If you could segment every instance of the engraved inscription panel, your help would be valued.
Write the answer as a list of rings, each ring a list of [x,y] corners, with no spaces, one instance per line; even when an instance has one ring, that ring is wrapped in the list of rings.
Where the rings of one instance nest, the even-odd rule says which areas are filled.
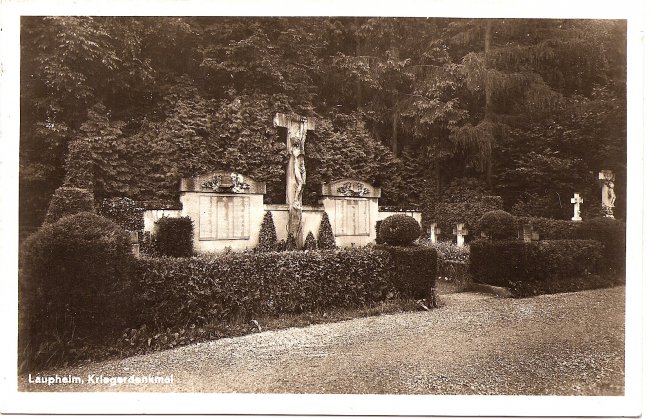
[[[364,199],[335,199],[335,236],[348,236],[369,235],[369,202]]]
[[[200,239],[205,240],[215,240],[248,239],[250,236],[250,197],[246,196],[200,196],[200,216],[199,223]]]

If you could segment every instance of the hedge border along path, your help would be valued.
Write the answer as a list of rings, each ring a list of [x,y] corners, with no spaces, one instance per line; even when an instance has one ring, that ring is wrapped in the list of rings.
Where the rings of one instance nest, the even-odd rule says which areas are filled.
[[[442,297],[448,303],[439,310],[356,319],[349,321],[258,333],[241,337],[202,343],[130,358],[65,369],[59,373],[79,375],[102,374],[109,376],[136,374],[174,374],[174,385],[126,386],[85,385],[77,386],[27,386],[25,377],[19,377],[19,389],[30,391],[93,391],[289,393],[444,394],[549,395],[623,395],[625,360],[625,287],[549,295],[527,299],[471,298],[465,293]],[[250,414],[245,406],[238,408]]]
[[[326,251],[244,253],[235,253],[210,257],[176,258],[144,258],[139,260],[136,296],[140,299],[139,306],[143,308],[139,320],[139,325],[146,325],[155,329],[175,326],[184,327],[218,321],[236,321],[249,320],[258,315],[288,314],[321,310],[325,308],[351,308],[385,300],[393,290],[394,267],[387,252],[365,249],[347,249]]]
[[[523,297],[548,293],[574,291],[611,286],[620,284],[618,277],[603,277],[599,275],[603,269],[603,244],[593,240],[555,240],[526,243],[519,241],[493,241],[482,239],[473,242],[470,247],[470,271],[474,282],[510,288],[515,297]]]

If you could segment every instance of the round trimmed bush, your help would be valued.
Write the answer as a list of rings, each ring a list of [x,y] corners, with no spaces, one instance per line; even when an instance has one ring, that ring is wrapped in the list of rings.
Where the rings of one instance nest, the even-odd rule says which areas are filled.
[[[93,193],[86,189],[71,187],[58,187],[55,191],[51,199],[45,219],[44,224],[51,224],[66,216],[82,212],[95,212]]]
[[[380,241],[384,242],[390,245],[397,246],[407,246],[412,244],[420,235],[421,231],[420,224],[414,218],[404,214],[396,214],[388,217],[381,222],[379,230]]]
[[[65,217],[54,223],[45,225],[27,239],[21,248],[20,259],[20,285],[21,341],[29,344],[34,351],[38,351],[39,345],[52,341],[67,342],[75,338],[99,340],[112,336],[123,328],[132,316],[131,270],[133,266],[133,258],[128,235],[122,228],[108,219],[88,212],[84,212]]]
[[[497,210],[493,211],[490,211],[484,214],[479,220],[478,226],[481,232],[485,233],[491,240],[506,240],[514,238],[516,235],[516,219],[509,213],[502,210]]]

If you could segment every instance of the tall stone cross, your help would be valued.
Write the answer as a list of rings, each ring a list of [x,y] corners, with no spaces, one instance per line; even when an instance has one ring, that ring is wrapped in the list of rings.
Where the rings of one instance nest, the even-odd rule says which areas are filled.
[[[602,192],[601,190],[602,202],[602,210],[605,217],[610,218],[614,218],[613,212],[615,205],[616,196],[614,192],[614,188],[615,174],[610,170],[603,170],[599,172],[599,180],[601,184]]]
[[[454,227],[453,232],[454,235],[456,235],[457,241],[457,246],[460,247],[464,246],[464,238],[468,233],[468,232],[465,228],[465,224],[463,223],[458,223],[456,227]]]
[[[574,215],[572,219],[572,221],[582,221],[580,209],[580,205],[584,202],[583,200],[578,193],[574,193],[573,199],[572,197],[571,199],[571,203],[574,204]]]
[[[315,129],[315,121],[313,118],[294,115],[288,115],[280,113],[276,113],[273,120],[274,127],[283,127],[287,129],[287,133],[286,144],[289,155],[289,159],[286,172],[286,200],[289,210],[289,217],[287,226],[287,230],[296,240],[297,244],[301,247],[302,241],[302,198],[305,186],[306,176],[304,149],[307,131]]]

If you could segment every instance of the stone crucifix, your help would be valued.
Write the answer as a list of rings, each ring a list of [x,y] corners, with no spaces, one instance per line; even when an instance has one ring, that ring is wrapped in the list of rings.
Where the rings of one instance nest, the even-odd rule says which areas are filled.
[[[578,193],[574,193],[574,195],[571,199],[571,203],[574,204],[574,215],[572,219],[572,221],[582,221],[580,209],[580,205],[584,202],[583,200]]]
[[[286,172],[286,201],[289,211],[289,217],[287,226],[287,230],[296,240],[300,247],[302,240],[301,228],[302,226],[302,198],[305,186],[306,176],[304,149],[307,131],[315,129],[315,122],[314,118],[276,113],[273,119],[273,123],[275,127],[283,127],[287,129],[287,135],[286,144],[289,155],[289,159]]]

